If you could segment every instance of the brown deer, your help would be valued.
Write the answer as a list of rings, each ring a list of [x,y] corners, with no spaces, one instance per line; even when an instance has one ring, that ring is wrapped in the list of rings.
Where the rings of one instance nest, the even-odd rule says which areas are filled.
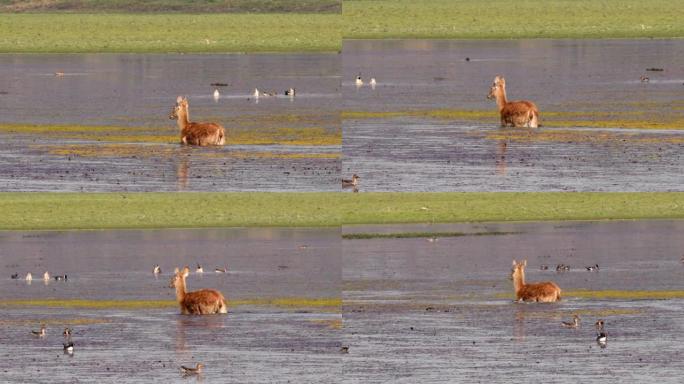
[[[524,270],[526,266],[526,260],[519,262],[513,259],[512,266],[511,279],[513,280],[513,284],[516,297],[516,301],[554,302],[561,300],[561,290],[559,286],[552,282],[525,283],[525,274]]]
[[[513,127],[520,127],[537,128],[539,125],[539,112],[536,106],[533,102],[523,100],[508,102],[506,97],[505,80],[502,76],[496,76],[487,97],[489,99],[495,99],[500,113],[501,123],[502,127],[512,126]]]
[[[169,115],[169,119],[176,120],[181,132],[181,143],[187,145],[207,146],[208,145],[225,145],[225,130],[220,124],[214,123],[202,123],[190,122],[189,118],[188,103],[187,99],[180,96],[178,96],[176,104]]]
[[[211,289],[204,289],[192,292],[186,292],[186,279],[190,271],[187,266],[179,271],[177,271],[171,280],[170,287],[176,289],[176,298],[180,306],[181,314],[197,314],[201,315],[206,314],[227,313],[227,304],[225,299],[221,292]]]

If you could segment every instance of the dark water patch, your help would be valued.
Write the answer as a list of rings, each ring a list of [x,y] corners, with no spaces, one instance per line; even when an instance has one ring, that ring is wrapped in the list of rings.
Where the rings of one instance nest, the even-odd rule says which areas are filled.
[[[396,239],[409,238],[426,238],[432,242],[438,241],[438,238],[449,237],[474,236],[498,236],[514,234],[518,232],[476,232],[472,233],[454,232],[400,232],[396,233],[346,233],[342,235],[343,239],[351,240],[374,239],[383,239],[392,238]]]

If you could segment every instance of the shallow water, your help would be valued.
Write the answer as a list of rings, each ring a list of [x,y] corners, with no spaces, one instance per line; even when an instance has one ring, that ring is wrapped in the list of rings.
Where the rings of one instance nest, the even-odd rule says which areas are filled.
[[[345,331],[343,345],[349,346],[349,354],[345,359],[346,382],[372,383],[393,382],[401,383],[458,381],[471,382],[546,382],[561,383],[622,381],[675,383],[681,381],[684,298],[660,300],[629,298],[584,298],[572,294],[581,290],[658,291],[683,291],[684,266],[679,260],[684,254],[683,221],[627,221],[607,223],[585,222],[411,226],[345,227],[344,233],[421,231],[498,232],[518,232],[508,235],[440,238],[434,243],[423,238],[405,239],[343,240],[343,298]],[[514,259],[528,259],[527,281],[555,280],[566,294],[558,304],[514,304],[509,264]],[[609,339],[605,350],[596,345],[593,323],[599,318],[605,319]],[[560,321],[568,321],[574,313],[580,313],[581,325],[577,330],[561,328]],[[556,274],[554,266],[561,263],[572,266],[570,272]],[[584,266],[600,264],[600,272],[587,272]],[[541,264],[550,265],[550,270],[540,271]]]
[[[343,122],[343,174],[357,173],[362,179],[361,191],[681,191],[684,181],[679,170],[683,168],[684,132],[670,128],[683,128],[681,96],[684,91],[684,44],[674,40],[599,40],[441,41],[408,40],[386,41],[353,41],[345,41],[343,55],[343,94],[345,111],[353,112]],[[495,102],[485,99],[494,76],[505,75],[509,100],[526,99],[535,101],[541,112],[542,129],[500,129]],[[374,90],[366,85],[358,89],[352,80],[359,73],[367,80],[374,76],[378,83]],[[638,81],[642,73],[651,77],[649,84]],[[664,68],[662,72],[645,71],[648,68]]]
[[[329,139],[340,136],[339,103],[339,60],[337,54],[227,55],[128,55],[124,54],[86,55],[0,55],[0,125],[26,124],[51,127],[44,132],[4,127],[0,135],[0,165],[4,171],[0,176],[3,191],[293,191],[336,190],[338,182],[340,146]],[[177,143],[178,127],[168,116],[178,95],[189,97],[191,121],[219,121],[227,130],[229,145],[221,148],[181,148]],[[310,144],[293,144],[276,133],[284,130],[292,139],[309,138],[313,129],[328,139],[322,144],[315,144],[316,132]],[[254,99],[252,94],[255,89],[278,92],[279,96]],[[297,88],[297,95],[293,98],[283,96],[284,89]],[[83,131],[67,132],[64,126],[80,126]],[[217,100],[212,95],[216,88],[221,94]],[[229,84],[224,87],[214,87],[212,83]],[[105,131],[95,129],[103,126],[113,128]],[[64,76],[55,76],[55,72],[63,72]]]
[[[0,288],[3,292],[0,321],[0,371],[4,380],[16,382],[44,382],[93,380],[137,382],[164,381],[183,381],[178,366],[203,362],[206,367],[204,382],[337,382],[341,371],[339,360],[341,318],[338,306],[317,306],[316,301],[340,298],[339,230],[291,229],[227,229],[222,230],[103,231],[81,232],[7,232],[0,234],[2,244]],[[152,305],[138,309],[107,307],[101,309],[8,305],[7,300],[39,299],[86,300],[174,300],[174,292],[168,285],[173,267],[189,264],[193,270],[196,262],[203,263],[204,275],[193,273],[188,277],[189,290],[212,287],[221,290],[229,301],[229,314],[224,316],[181,316],[176,305]],[[73,357],[62,354],[61,332],[66,325],[74,329],[75,352]],[[67,273],[68,282],[52,281],[46,286],[40,278],[46,268],[54,275]],[[45,339],[34,338],[29,332],[42,322],[47,323],[48,335]],[[30,284],[8,278],[17,271],[22,275],[32,270],[35,280]],[[156,279],[152,273],[152,266],[159,263],[163,274]],[[291,305],[268,305],[268,300],[292,301]],[[227,266],[230,273],[216,274],[213,268]]]

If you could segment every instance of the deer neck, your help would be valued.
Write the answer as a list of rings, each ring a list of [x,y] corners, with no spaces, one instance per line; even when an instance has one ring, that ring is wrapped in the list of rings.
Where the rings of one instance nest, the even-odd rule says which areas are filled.
[[[514,289],[516,293],[520,291],[525,284],[525,280],[524,271],[521,270],[519,273],[515,273],[513,277],[513,281]]]
[[[186,294],[186,288],[185,279],[184,277],[179,280],[179,281],[175,288],[177,301],[180,303],[183,301]]]
[[[501,112],[504,108],[507,103],[507,100],[505,87],[501,87],[499,92],[497,92],[496,97],[496,101],[499,112]]]
[[[188,107],[184,108],[180,108],[178,112],[178,117],[177,122],[178,126],[181,131],[189,124],[189,112],[187,108]]]

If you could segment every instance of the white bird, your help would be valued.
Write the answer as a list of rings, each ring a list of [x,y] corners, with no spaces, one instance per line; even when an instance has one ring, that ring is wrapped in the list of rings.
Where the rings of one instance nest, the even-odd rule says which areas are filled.
[[[50,280],[50,275],[48,271],[45,271],[43,276],[43,280],[47,282],[48,281]]]
[[[196,269],[196,273],[204,273],[203,268],[198,262]]]
[[[362,78],[360,74],[356,77],[355,83],[357,87],[359,87],[363,86],[364,83]]]
[[[259,88],[255,88],[253,95],[254,97],[258,99],[260,95],[260,93],[258,89]]]
[[[29,274],[28,272],[25,278],[25,280],[30,282],[31,280],[32,282],[32,275],[29,271]]]
[[[215,89],[214,94],[213,92],[213,96],[214,100],[218,100],[220,98],[220,94],[218,89]]]
[[[156,275],[160,274],[161,273],[161,269],[159,265],[158,264],[154,266],[153,270],[153,274]]]
[[[377,83],[375,78],[371,78],[370,83],[371,86],[374,90]]]

